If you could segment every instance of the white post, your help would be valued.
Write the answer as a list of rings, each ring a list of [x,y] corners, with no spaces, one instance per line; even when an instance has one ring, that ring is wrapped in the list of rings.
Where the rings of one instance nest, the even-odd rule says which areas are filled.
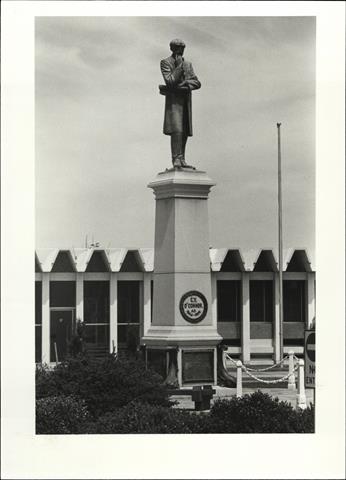
[[[289,374],[290,374],[288,378],[288,389],[291,390],[295,390],[296,388],[295,382],[294,365],[294,357],[293,359],[294,354],[293,350],[290,350],[288,354],[289,356]]]
[[[182,350],[183,349],[179,348],[177,354],[177,362],[178,370],[177,374],[179,387],[182,387]]]
[[[304,361],[303,359],[299,359],[298,380],[298,386],[297,403],[297,407],[302,408],[300,409],[305,409],[307,405],[306,404],[305,386],[304,383]]]
[[[249,282],[249,272],[242,272],[242,312],[241,335],[242,355],[242,359],[243,363],[250,362],[250,305]]]
[[[76,321],[81,320],[79,321],[83,322],[84,314],[84,288],[83,277],[83,273],[77,273],[76,276]]]
[[[147,335],[147,332],[150,327],[151,323],[151,311],[152,307],[151,302],[151,274],[149,273],[144,273],[143,297],[143,301],[144,305],[143,308],[144,312],[143,317],[143,336]]]
[[[280,344],[280,329],[283,325],[280,326],[280,281],[279,274],[275,272],[274,277],[274,283],[275,299],[274,322],[274,359],[276,364],[281,360],[280,355],[281,351]]]
[[[117,339],[117,281],[117,274],[113,272],[110,275],[110,351],[112,354],[114,346],[114,353],[117,353],[118,348]]]
[[[211,272],[211,286],[212,304],[211,309],[212,307],[212,323],[216,329],[217,327],[217,280],[216,273]]]
[[[217,348],[214,348],[214,381],[213,383],[216,387],[217,383]]]
[[[42,363],[50,364],[50,311],[49,288],[49,273],[42,273]]]
[[[242,396],[242,363],[239,359],[236,363],[237,369],[236,388],[236,394],[237,398],[243,397]]]

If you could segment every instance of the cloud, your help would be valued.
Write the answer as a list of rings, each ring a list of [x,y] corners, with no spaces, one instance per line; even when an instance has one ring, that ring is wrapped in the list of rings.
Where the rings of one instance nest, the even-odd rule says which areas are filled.
[[[112,239],[113,246],[131,244],[153,246],[154,201],[146,186],[156,173],[170,165],[169,137],[162,135],[164,98],[158,94],[158,84],[162,82],[158,61],[170,54],[168,45],[171,38],[180,37],[186,41],[186,58],[191,59],[202,84],[201,90],[193,93],[193,113],[194,135],[187,143],[187,160],[207,171],[217,183],[210,198],[211,226],[211,243],[216,246],[235,245],[257,248],[272,243],[276,237],[276,187],[277,143],[276,121],[281,121],[287,209],[290,228],[286,240],[290,245],[305,236],[307,245],[315,245],[311,219],[314,195],[315,27],[314,18],[288,17],[41,17],[36,19],[36,149],[38,246],[49,246],[56,242],[82,244],[87,228],[97,234],[100,241]]]

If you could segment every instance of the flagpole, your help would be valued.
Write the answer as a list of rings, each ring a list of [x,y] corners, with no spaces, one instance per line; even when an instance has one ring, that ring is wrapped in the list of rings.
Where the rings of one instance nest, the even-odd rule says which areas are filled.
[[[279,330],[280,352],[280,359],[284,358],[283,357],[283,288],[282,265],[282,212],[282,190],[281,157],[281,146],[280,129],[281,123],[277,123],[278,139],[278,227],[279,267]]]

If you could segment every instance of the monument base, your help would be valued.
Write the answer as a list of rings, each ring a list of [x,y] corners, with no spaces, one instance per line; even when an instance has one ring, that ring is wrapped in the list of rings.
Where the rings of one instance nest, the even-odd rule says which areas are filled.
[[[217,382],[217,352],[216,347],[194,347],[188,346],[184,347],[152,346],[145,346],[145,357],[147,366],[151,368],[161,375],[165,380],[165,384],[173,388],[189,386],[208,385],[216,386]]]
[[[147,333],[142,339],[142,343],[146,350],[146,361],[148,366],[153,368],[165,378],[167,384],[180,387],[186,386],[205,385],[216,385],[217,381],[217,352],[216,347],[219,343],[221,339],[213,326],[151,326]]]
[[[156,203],[155,220],[155,248],[153,286],[153,308],[151,325],[142,338],[141,344],[146,347],[147,364],[159,369],[168,385],[187,386],[208,384],[215,385],[217,381],[217,356],[216,347],[222,339],[217,332],[216,322],[212,317],[212,300],[209,246],[208,208],[207,203],[210,190],[215,184],[205,172],[185,167],[168,169],[158,174],[154,181],[147,185],[154,190]]]

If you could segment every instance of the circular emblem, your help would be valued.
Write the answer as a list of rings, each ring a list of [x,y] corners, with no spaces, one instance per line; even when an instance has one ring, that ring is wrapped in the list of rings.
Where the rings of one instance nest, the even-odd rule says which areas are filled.
[[[185,320],[191,323],[198,323],[202,321],[205,317],[207,313],[208,308],[208,304],[206,299],[204,295],[197,291],[189,291],[183,295],[180,301],[180,310],[181,314]]]

